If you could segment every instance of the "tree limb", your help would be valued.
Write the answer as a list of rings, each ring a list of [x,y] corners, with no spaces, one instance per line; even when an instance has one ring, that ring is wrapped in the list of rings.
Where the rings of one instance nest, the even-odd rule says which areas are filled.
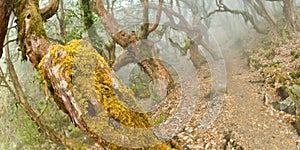
[[[59,0],[50,0],[49,4],[45,7],[41,9],[40,8],[40,12],[42,16],[43,20],[46,20],[50,18],[54,15],[55,15],[59,7]]]
[[[162,12],[162,6],[163,0],[159,0],[159,4],[157,12],[156,19],[154,23],[150,28],[148,32],[148,34],[149,34],[155,30],[156,30],[157,26],[158,27],[160,20]]]
[[[140,0],[142,4],[143,8],[143,25],[141,26],[141,30],[139,38],[142,39],[147,39],[149,30],[149,4],[148,0]]]
[[[8,89],[14,96],[17,101],[29,117],[38,127],[42,132],[42,133],[46,134],[49,139],[54,142],[58,144],[63,145],[69,147],[75,147],[73,146],[79,147],[79,145],[84,147],[85,145],[78,144],[78,142],[73,141],[73,140],[66,137],[62,134],[56,131],[45,123],[44,120],[40,119],[37,113],[33,110],[29,104],[21,85],[13,64],[11,60],[9,51],[9,47],[7,44],[5,47],[6,52],[6,56],[7,68],[11,78],[15,92],[14,91],[4,79],[4,81],[8,88]],[[8,36],[9,34],[7,32],[6,41],[8,40]]]
[[[112,67],[115,71],[117,71],[123,67],[124,66],[130,63],[134,63],[135,61],[135,59],[127,52],[124,53],[120,55],[122,56],[119,56],[115,62]]]

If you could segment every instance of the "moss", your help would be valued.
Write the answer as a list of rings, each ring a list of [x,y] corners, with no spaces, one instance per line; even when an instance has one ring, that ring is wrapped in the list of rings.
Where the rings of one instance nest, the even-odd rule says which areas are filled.
[[[300,85],[300,78],[293,80],[293,83],[299,85]]]
[[[249,57],[249,61],[252,66],[254,66],[255,69],[259,69],[261,66],[262,68],[262,66],[259,60],[252,57]]]
[[[294,72],[293,72],[291,76],[292,76],[293,79],[299,79],[300,77],[300,67],[298,67],[298,69]]]
[[[273,57],[274,57],[275,53],[276,52],[272,49],[268,50],[267,50],[264,56],[266,56],[264,57],[269,59]]]
[[[45,59],[46,56],[44,56],[38,65],[36,69],[37,69],[38,72],[43,80],[45,79],[45,75],[43,70],[43,66]]]
[[[287,78],[286,74],[280,74],[275,77],[277,82],[279,83],[283,83]]]
[[[266,77],[270,75],[274,72],[275,68],[274,66],[266,68],[265,69],[263,73],[263,76]]]
[[[276,82],[276,78],[272,78],[266,82],[269,84],[274,84]]]
[[[139,145],[146,145],[149,143],[155,143],[157,145],[146,149],[170,149],[170,146],[166,143],[161,143],[156,137],[151,129],[152,125],[148,119],[148,115],[143,111],[142,107],[138,105],[133,96],[134,93],[120,82],[108,65],[105,61],[89,43],[85,41],[75,40],[65,46],[57,45],[51,45],[49,54],[52,61],[52,68],[57,67],[58,65],[61,74],[67,81],[69,89],[71,89],[74,95],[76,105],[78,105],[82,113],[81,117],[84,121],[89,131],[94,133],[100,137],[97,141],[112,149],[132,149],[123,147],[115,144],[120,142],[120,134],[132,140],[127,143],[133,142]],[[103,134],[113,139],[114,140],[102,139]],[[43,68],[43,62],[41,62],[38,68]],[[139,128],[144,129],[145,130],[135,130]],[[43,72],[39,71],[42,76]]]
[[[160,116],[158,119],[154,120],[154,125],[157,125],[164,121],[168,116],[169,118],[169,115],[163,112],[162,113],[161,111]]]
[[[300,50],[298,50],[294,53],[296,54],[293,54],[293,60],[295,60],[299,58],[300,56]]]
[[[17,11],[18,18],[17,22],[18,26],[18,39],[19,43],[22,53],[22,60],[26,60],[26,50],[26,45],[25,45],[27,37],[25,37],[29,35],[33,35],[36,37],[34,38],[47,37],[46,33],[43,25],[42,18],[39,12],[38,1],[36,0],[20,0],[19,3]]]

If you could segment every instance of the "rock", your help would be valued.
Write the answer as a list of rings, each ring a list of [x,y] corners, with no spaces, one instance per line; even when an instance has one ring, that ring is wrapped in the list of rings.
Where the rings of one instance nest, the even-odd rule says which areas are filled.
[[[277,89],[277,93],[281,98],[281,100],[283,100],[287,98],[288,96],[289,98],[288,88],[285,86],[281,86],[281,87]]]
[[[281,87],[277,90],[278,94],[281,98],[285,98],[283,101],[279,102],[273,102],[272,104],[273,108],[280,111],[284,111],[289,114],[293,114],[292,115],[296,114],[296,112],[300,112],[300,88],[298,85],[295,85],[291,86],[283,86]]]
[[[279,111],[283,111],[289,114],[293,114],[292,115],[296,114],[296,107],[294,101],[290,98],[285,99],[284,101],[280,102],[273,102],[272,104],[273,108]]]
[[[298,116],[296,120],[293,124],[293,125],[296,130],[299,136],[300,134],[300,119]]]

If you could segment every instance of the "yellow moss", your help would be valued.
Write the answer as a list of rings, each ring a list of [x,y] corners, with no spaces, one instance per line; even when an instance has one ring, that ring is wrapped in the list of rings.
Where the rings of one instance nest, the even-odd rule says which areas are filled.
[[[44,76],[44,72],[42,68],[44,63],[45,59],[46,56],[44,56],[40,62],[37,67],[37,70],[43,80],[45,77]]]
[[[114,76],[114,73],[105,61],[90,44],[85,41],[75,40],[65,46],[57,45],[52,45],[50,49],[50,58],[52,58],[52,66],[59,66],[63,68],[62,73],[67,81],[69,88],[72,88],[75,100],[81,111],[83,113],[81,118],[86,122],[88,129],[101,137],[104,131],[110,134],[109,136],[119,140],[120,133],[123,133],[130,138],[143,145],[151,142],[156,141],[157,145],[146,149],[162,149],[160,150],[170,149],[170,146],[165,143],[161,144],[154,134],[152,130],[146,130],[153,125],[149,122],[147,113],[143,113],[142,107],[138,105],[133,96],[133,91],[120,83],[116,83],[118,84],[117,90],[114,87],[115,82],[119,80],[118,78]],[[115,129],[115,127],[110,124],[109,117],[111,117],[124,126],[136,128],[145,128],[145,131],[134,131],[134,134],[123,129]],[[131,149],[116,145],[113,141],[107,141],[101,138],[98,140],[111,149]],[[39,64],[38,68],[43,68],[43,61]],[[39,71],[42,77],[45,73]],[[144,137],[144,140],[140,140],[140,137]]]

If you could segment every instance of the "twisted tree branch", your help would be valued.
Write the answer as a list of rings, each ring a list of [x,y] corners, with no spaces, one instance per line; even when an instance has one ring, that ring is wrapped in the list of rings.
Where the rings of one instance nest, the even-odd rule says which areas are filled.
[[[40,12],[42,16],[43,20],[46,20],[50,18],[54,15],[55,15],[59,7],[59,0],[50,0],[49,4],[45,7],[41,9],[40,8]]]

